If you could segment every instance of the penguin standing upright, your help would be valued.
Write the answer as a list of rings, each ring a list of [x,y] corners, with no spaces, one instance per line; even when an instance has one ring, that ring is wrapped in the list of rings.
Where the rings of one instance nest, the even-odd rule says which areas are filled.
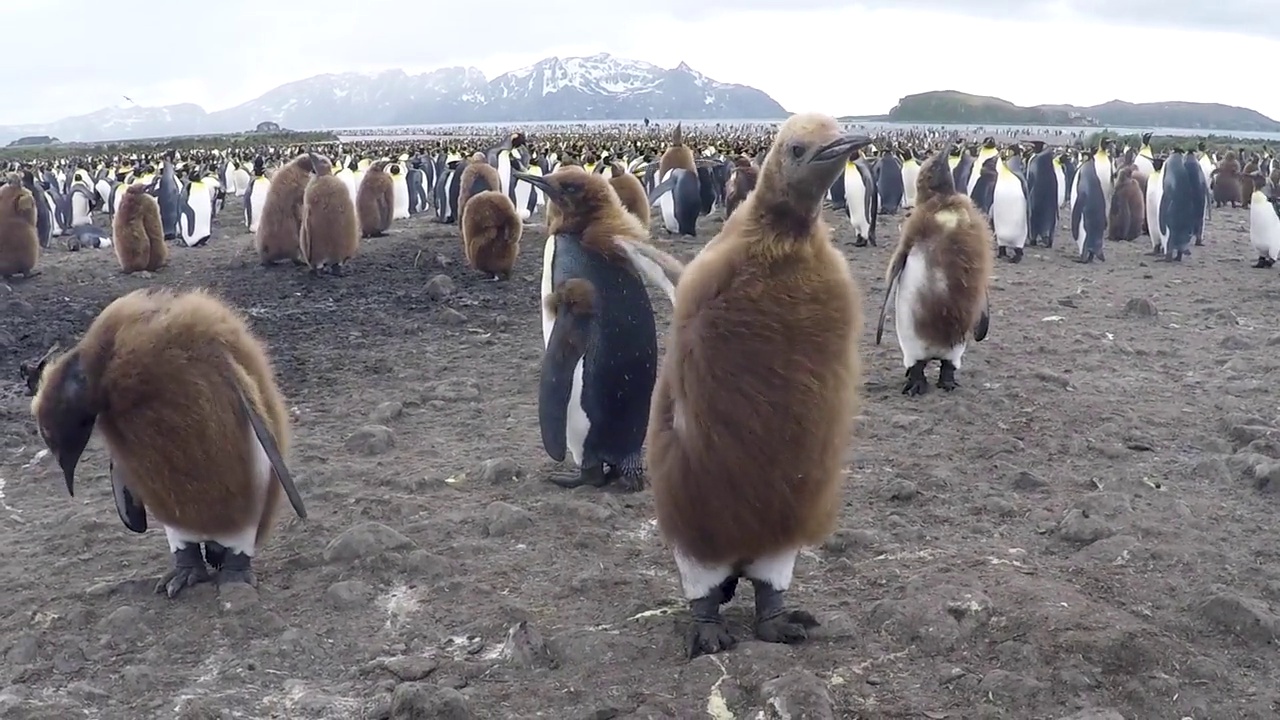
[[[893,298],[895,327],[907,377],[901,393],[915,397],[929,390],[925,370],[932,359],[941,361],[937,387],[949,391],[959,386],[955,378],[970,338],[979,343],[986,338],[989,328],[988,288],[992,269],[990,247],[992,240],[988,224],[965,194],[957,191],[952,173],[947,166],[946,153],[940,152],[925,161],[917,181],[917,208],[904,224],[887,272],[887,287],[876,330],[876,344],[882,337],[888,303]]]
[[[172,557],[172,566],[155,588],[173,598],[187,587],[210,580],[209,565],[218,571],[218,585],[234,582],[256,585],[250,562],[270,532],[282,488],[300,517],[307,515],[282,457],[289,443],[289,417],[263,344],[252,335],[244,319],[203,290],[177,295],[167,289],[137,290],[113,301],[100,313],[74,348],[47,364],[31,407],[42,438],[59,464],[69,493],[74,494],[75,470],[96,427],[107,447],[109,476],[118,514],[128,530],[143,534],[150,514],[163,525]]]
[[[877,187],[869,167],[861,160],[859,151],[847,160],[843,175],[845,210],[855,234],[854,247],[876,246],[875,232],[876,228],[878,205]]]
[[[629,491],[643,487],[643,445],[657,363],[656,329],[652,305],[641,274],[671,294],[674,286],[668,275],[652,272],[652,266],[625,249],[624,243],[645,244],[649,232],[623,207],[606,179],[577,167],[563,167],[548,176],[520,174],[516,177],[539,187],[560,210],[557,229],[545,241],[541,287],[544,354],[539,395],[539,418],[544,449],[553,460],[563,461],[567,450],[580,469],[575,477],[555,477],[551,480],[562,487],[602,486],[614,480]]]
[[[256,176],[251,174],[244,164],[239,164],[231,171],[230,184],[224,187],[238,197],[244,197],[247,192],[252,179]],[[256,161],[253,167],[254,172],[257,173],[257,166]]]
[[[861,328],[860,294],[844,255],[832,244],[832,232],[820,215],[823,196],[855,150],[869,144],[869,138],[843,134],[833,117],[797,113],[781,125],[760,172],[757,186],[681,276],[649,422],[646,456],[660,532],[670,546],[693,618],[685,649],[690,657],[729,650],[735,643],[721,611],[745,575],[754,588],[756,638],[770,643],[799,643],[819,624],[812,614],[785,604],[799,550],[825,541],[843,505],[841,481],[861,383],[858,344]]]
[[[358,167],[356,160],[349,160],[347,165],[333,174],[346,186],[353,203],[358,203],[358,190],[356,180],[356,171]]]
[[[1007,257],[1010,263],[1015,264],[1021,262],[1029,232],[1029,209],[1027,181],[1021,171],[1020,158],[1015,154],[1009,161],[997,158],[996,168],[997,174],[993,192],[991,214],[992,227],[998,247],[997,257]]]
[[[1255,172],[1252,179],[1255,188],[1250,203],[1250,245],[1258,259],[1253,268],[1271,268],[1280,256],[1280,196],[1276,195],[1276,190],[1261,173]]]
[[[1185,157],[1187,181],[1191,194],[1187,196],[1187,219],[1190,225],[1190,231],[1196,246],[1204,245],[1204,233],[1206,221],[1209,217],[1212,197],[1208,173],[1204,170],[1203,155],[1198,159],[1192,153]],[[1195,197],[1199,197],[1199,202],[1193,201]]]
[[[313,276],[326,273],[339,276],[345,274],[346,265],[356,254],[359,248],[360,230],[356,209],[343,182],[332,175],[332,164],[325,158],[308,152],[311,162],[312,174],[305,190],[301,209],[299,245],[302,258],[309,267]]]
[[[1117,173],[1108,223],[1109,240],[1131,241],[1136,239],[1142,232],[1143,221],[1145,216],[1145,198],[1136,176],[1137,170],[1135,166],[1129,165],[1120,169]]]
[[[657,205],[660,209],[664,227],[669,233],[693,237],[697,232],[696,226],[701,207],[700,184],[697,172],[678,167],[668,171],[666,179],[654,187],[647,198],[651,207]]]
[[[264,166],[265,162],[263,156],[259,156],[254,159],[253,174],[247,184],[243,194],[243,202],[245,217],[245,221],[250,233],[257,233],[266,199],[270,190],[271,180],[265,176]]]
[[[901,151],[902,165],[903,207],[907,209],[915,208],[916,203],[916,181],[918,177],[920,166],[914,149],[907,148]]]
[[[211,236],[214,213],[213,196],[215,189],[211,187],[197,174],[193,173],[183,184],[181,196],[181,217],[179,225],[180,236],[187,248],[205,244]]]
[[[879,158],[876,163],[877,175],[878,209],[880,214],[894,215],[902,207],[904,199],[904,184],[906,179],[903,172],[903,161],[895,152],[889,151]]]
[[[996,141],[993,137],[987,137],[983,141],[973,162],[973,167],[980,167],[989,157],[999,157],[999,150]],[[966,194],[971,197],[974,185],[977,181],[977,176],[971,172],[965,182]]]
[[[400,219],[406,219],[410,217],[410,201],[409,190],[403,164],[394,162],[387,165],[386,170],[391,178],[393,186],[393,205],[392,216],[393,220]]]
[[[1075,174],[1071,202],[1071,231],[1079,255],[1078,262],[1089,263],[1095,259],[1105,262],[1104,241],[1109,210],[1106,189],[1099,174],[1107,176],[1107,187],[1110,183],[1110,166],[1105,157],[1101,160],[1095,156],[1084,161]]]
[[[36,226],[37,218],[35,197],[17,180],[0,185],[0,278],[7,279],[20,275],[25,278],[38,274],[34,269],[39,257],[39,243]]]
[[[1033,141],[1031,145],[1034,153],[1027,167],[1029,231],[1028,243],[1033,246],[1042,245],[1047,248],[1052,248],[1059,216],[1060,200],[1066,190],[1061,186],[1062,178],[1062,170],[1052,149],[1047,149],[1043,141]]]
[[[162,226],[165,240],[173,240],[179,238],[179,220],[181,215],[182,193],[176,174],[172,157],[172,150],[163,162],[162,170],[155,187],[155,195],[159,204]]]
[[[384,168],[384,163],[380,162],[369,167],[359,181],[355,203],[362,238],[372,238],[385,236],[393,221],[395,195],[394,182]]]
[[[995,198],[995,187],[999,173],[997,168],[1000,158],[996,156],[990,156],[980,166],[977,175],[977,180],[973,185],[969,196],[976,209],[990,218]],[[1005,256],[1002,248],[1001,256]]]
[[[1162,198],[1164,190],[1164,182],[1163,171],[1165,160],[1159,157],[1152,157],[1152,170],[1148,176],[1145,198],[1145,217],[1152,247],[1150,255],[1157,256],[1163,256],[1168,237],[1167,220],[1163,215],[1163,207]]]
[[[406,173],[406,182],[409,202],[408,211],[411,216],[426,212],[428,208],[426,188],[426,178],[424,170],[416,165],[412,165]]]

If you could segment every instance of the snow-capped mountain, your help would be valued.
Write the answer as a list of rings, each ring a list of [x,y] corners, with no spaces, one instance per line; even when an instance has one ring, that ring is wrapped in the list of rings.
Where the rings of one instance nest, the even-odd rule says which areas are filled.
[[[156,108],[110,108],[44,125],[0,126],[0,144],[23,136],[50,135],[67,142],[249,131],[263,120],[296,130],[449,123],[634,119],[775,119],[787,115],[781,105],[759,89],[714,81],[682,63],[672,70],[603,53],[587,57],[547,58],[531,66],[508,72],[491,80],[475,68],[449,67],[414,76],[397,69],[373,74],[351,73],[319,75],[280,86],[249,102],[210,114],[192,103]]]

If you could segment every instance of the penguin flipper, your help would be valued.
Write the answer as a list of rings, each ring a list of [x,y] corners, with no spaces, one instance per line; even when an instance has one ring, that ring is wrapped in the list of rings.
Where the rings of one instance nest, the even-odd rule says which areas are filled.
[[[189,204],[184,203],[181,209],[183,219],[186,221],[186,225],[184,234],[186,239],[193,239],[195,231],[195,215],[194,211]]]
[[[984,297],[982,309],[977,323],[973,331],[974,342],[981,342],[988,336],[990,322],[989,301],[989,297]]]
[[[674,307],[675,304],[675,289],[685,268],[681,261],[667,253],[645,242],[624,238],[615,239],[627,254],[633,265],[650,283],[664,291]]]
[[[675,186],[675,177],[673,173],[671,177],[655,186],[648,194],[648,199],[651,208],[657,204],[661,197],[668,192],[672,191]]]
[[[299,518],[306,519],[307,513],[300,495],[274,438],[257,411],[245,396],[243,391],[237,384],[236,389],[243,410],[247,417],[256,437],[269,461],[276,479],[282,486],[286,495]]]
[[[568,408],[572,395],[574,374],[585,354],[593,315],[591,304],[594,289],[589,282],[581,279],[572,279],[562,283],[545,301],[556,306],[556,318],[544,353],[539,386],[539,421],[544,450],[555,462],[564,461],[567,449],[567,432]]]
[[[124,481],[122,470],[109,460],[109,471],[113,497],[118,514],[125,527],[131,531],[140,534],[145,533],[148,525],[145,508],[130,491]]]
[[[878,320],[875,341],[878,346],[881,342],[887,313],[887,307],[889,300],[895,294],[899,277],[905,266],[908,254],[904,252],[900,252],[895,255],[889,271],[889,279]]]

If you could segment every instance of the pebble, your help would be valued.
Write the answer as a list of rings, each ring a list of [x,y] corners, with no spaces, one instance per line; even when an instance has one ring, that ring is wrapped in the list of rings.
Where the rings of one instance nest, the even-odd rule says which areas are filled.
[[[324,557],[327,562],[347,562],[375,556],[392,551],[416,547],[415,543],[404,535],[381,523],[371,522],[353,526],[331,541],[324,551]]]
[[[383,663],[383,667],[402,682],[415,682],[425,679],[438,668],[438,662],[432,658],[421,656],[390,658]]]
[[[1068,511],[1058,525],[1057,530],[1057,536],[1069,542],[1086,543],[1091,543],[1113,534],[1114,530],[1104,521],[1080,509],[1076,508]]]
[[[468,320],[467,316],[457,310],[450,308],[445,308],[439,314],[439,319],[442,324],[450,326],[460,326],[466,324]]]
[[[367,456],[379,455],[387,452],[395,446],[395,432],[383,425],[367,425],[358,429],[348,437],[344,443],[344,448],[351,452]]]
[[[499,458],[483,461],[472,473],[482,482],[493,484],[504,484],[514,482],[522,478],[524,474],[520,465],[510,458]]]
[[[474,717],[464,696],[456,690],[420,682],[406,682],[396,687],[392,697],[390,711],[390,720],[469,720]]]
[[[438,274],[429,278],[423,287],[428,296],[434,300],[440,301],[449,298],[455,291],[455,286],[452,280],[448,275]]]
[[[1147,298],[1131,298],[1126,303],[1124,310],[1124,316],[1129,317],[1154,318],[1158,316],[1159,312],[1153,301]]]
[[[540,633],[526,621],[521,621],[509,629],[502,651],[503,658],[516,666],[529,669],[538,668],[556,668],[558,662],[553,652],[548,647]]]
[[[369,418],[377,425],[385,425],[390,422],[398,419],[402,417],[404,412],[404,405],[399,402],[392,401],[382,403],[377,406]]]
[[[1211,624],[1232,633],[1249,643],[1257,645],[1264,645],[1274,642],[1280,635],[1280,618],[1273,614],[1263,601],[1245,597],[1222,586],[1215,586],[1208,597],[1200,603],[1197,609],[1202,617]]]
[[[486,523],[485,532],[488,537],[501,537],[531,527],[533,523],[533,517],[530,512],[506,502],[496,501],[487,506],[485,511]]]
[[[427,387],[423,400],[428,401],[435,400],[449,402],[470,401],[480,399],[479,387],[473,379],[467,378],[457,378],[438,381]]]
[[[763,683],[760,687],[760,696],[765,699],[763,717],[772,720],[835,720],[836,716],[832,699],[824,682],[812,673],[804,670],[793,670],[781,676]]]
[[[374,595],[374,589],[367,583],[357,580],[334,582],[325,592],[325,598],[329,605],[337,609],[351,609],[367,605]]]

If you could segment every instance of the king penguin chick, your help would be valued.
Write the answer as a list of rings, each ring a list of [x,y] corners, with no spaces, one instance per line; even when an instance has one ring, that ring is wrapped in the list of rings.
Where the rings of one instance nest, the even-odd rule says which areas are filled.
[[[386,235],[393,219],[395,188],[394,180],[385,169],[387,162],[381,161],[370,166],[360,181],[356,194],[356,206],[361,237],[365,238],[382,237]]]
[[[95,427],[100,430],[108,452],[110,481],[118,514],[128,530],[145,532],[149,513],[163,525],[174,563],[155,588],[173,598],[186,587],[210,580],[206,563],[218,571],[217,584],[232,582],[256,584],[250,562],[269,535],[282,488],[300,517],[306,512],[283,460],[289,441],[289,418],[264,345],[252,335],[244,318],[201,289],[179,295],[168,289],[136,290],[113,301],[98,315],[76,346],[47,364],[31,406],[41,437],[61,467],[68,492],[74,496],[74,473]]]
[[[616,479],[624,490],[643,489],[643,445],[657,363],[656,327],[652,305],[641,276],[672,294],[682,265],[647,243],[648,231],[626,210],[605,178],[579,167],[563,167],[546,176],[518,173],[515,177],[544,191],[561,212],[558,231],[546,238],[541,287],[544,348],[539,394],[539,420],[544,449],[553,460],[563,461],[568,450],[580,471],[573,476],[551,478],[561,487],[602,486]]]
[[[113,218],[113,247],[122,271],[127,274],[142,271],[155,271],[167,264],[168,250],[165,242],[158,201],[146,192],[146,185],[134,184],[127,187]]]
[[[941,363],[937,387],[950,391],[959,386],[955,378],[971,332],[975,341],[983,341],[989,329],[988,287],[993,265],[990,249],[994,240],[987,220],[964,193],[958,192],[947,160],[948,150],[934,154],[922,166],[917,179],[917,208],[904,222],[898,243],[887,269],[887,288],[877,327],[876,344],[881,341],[889,298],[895,297],[895,327],[907,374],[902,394],[921,395],[929,388],[924,372],[929,362],[937,358]]]
[[[326,159],[311,154],[311,163],[315,173],[306,187],[302,209],[300,237],[299,241],[301,256],[315,276],[327,271],[334,275],[344,275],[346,264],[359,251],[360,231],[355,208],[346,184],[332,173],[332,164]]]
[[[727,220],[755,187],[758,177],[758,170],[749,158],[739,157],[734,160],[734,167],[729,176],[726,189],[725,216]]]
[[[301,228],[300,218],[306,190],[313,170],[311,156],[302,153],[273,174],[262,211],[255,240],[261,263],[265,265],[272,265],[283,260],[290,260],[299,265],[303,264],[299,243]]]
[[[508,280],[519,252],[519,244],[523,229],[523,224],[510,198],[499,190],[487,190],[470,197],[463,209],[461,227],[463,247],[468,264],[474,269],[491,275],[493,280]]]
[[[8,279],[19,274],[25,278],[39,274],[34,269],[39,257],[39,240],[37,230],[37,211],[33,194],[18,181],[9,182],[0,187],[0,278]]]
[[[672,548],[693,618],[687,649],[690,657],[719,652],[734,646],[719,607],[732,599],[740,577],[749,578],[755,590],[755,636],[767,642],[800,643],[818,623],[810,613],[783,606],[799,549],[822,542],[832,530],[840,508],[842,467],[857,407],[860,376],[858,344],[862,323],[860,295],[844,256],[833,246],[830,227],[820,217],[823,198],[854,151],[871,143],[868,137],[842,134],[834,118],[820,114],[798,114],[783,123],[759,173],[755,190],[738,206],[721,231],[686,268],[677,287],[667,345],[650,412],[647,459],[660,532]]]
[[[475,153],[462,171],[460,180],[459,189],[458,207],[463,208],[464,213],[470,198],[483,192],[490,191],[502,191],[502,184],[497,170],[490,164],[482,153]]]
[[[650,206],[647,195],[642,184],[635,175],[624,170],[614,174],[608,181],[619,198],[624,208],[638,219],[643,227],[648,229],[650,224]]]

